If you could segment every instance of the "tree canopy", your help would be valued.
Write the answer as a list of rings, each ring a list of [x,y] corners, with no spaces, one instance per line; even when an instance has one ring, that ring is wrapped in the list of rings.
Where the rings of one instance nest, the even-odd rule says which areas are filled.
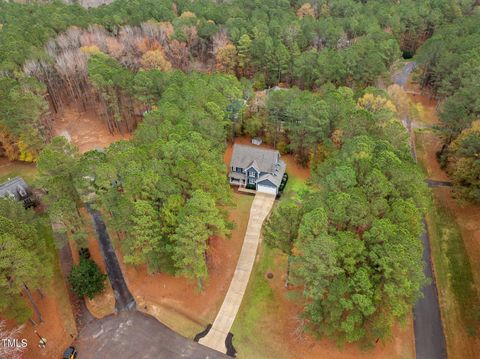
[[[41,288],[47,283],[52,274],[52,267],[53,259],[50,249],[53,244],[48,222],[44,218],[40,218],[30,209],[26,210],[20,202],[8,199],[0,198],[0,312],[11,318],[15,318],[18,322],[23,323],[31,316],[31,310],[21,295],[26,285],[31,288]]]

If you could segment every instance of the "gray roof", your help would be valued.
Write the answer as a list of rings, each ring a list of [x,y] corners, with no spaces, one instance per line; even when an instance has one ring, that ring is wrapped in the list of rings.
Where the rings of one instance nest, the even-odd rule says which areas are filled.
[[[277,165],[275,169],[276,170],[271,173],[265,174],[259,177],[256,182],[259,183],[263,181],[264,180],[268,180],[274,184],[278,187],[280,186],[282,179],[286,169],[286,165],[284,161],[280,160]]]
[[[232,158],[230,164],[231,167],[237,167],[245,169],[252,165],[261,172],[268,172],[270,173],[276,171],[275,165],[279,157],[279,153],[277,150],[273,150],[259,147],[246,145],[234,144],[233,149]]]
[[[27,196],[29,188],[26,182],[20,177],[16,177],[9,180],[0,185],[0,197],[13,197],[18,200],[19,200]]]

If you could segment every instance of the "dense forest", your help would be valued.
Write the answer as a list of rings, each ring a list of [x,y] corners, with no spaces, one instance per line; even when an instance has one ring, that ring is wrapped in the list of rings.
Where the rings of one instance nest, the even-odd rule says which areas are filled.
[[[45,140],[50,139],[52,115],[62,110],[62,104],[74,100],[84,108],[95,102],[98,111],[109,124],[110,130],[132,130],[142,112],[122,96],[115,96],[124,105],[119,109],[103,102],[113,94],[91,89],[85,77],[85,53],[98,49],[114,57],[135,72],[140,66],[166,68],[172,66],[185,70],[199,69],[211,71],[215,69],[253,78],[257,89],[283,82],[304,87],[317,87],[327,83],[362,87],[373,83],[379,76],[386,75],[390,65],[399,57],[400,53],[411,54],[431,35],[436,27],[470,12],[474,1],[428,0],[419,4],[413,1],[391,2],[376,1],[360,2],[350,0],[330,2],[324,1],[290,3],[286,1],[234,1],[217,4],[210,1],[119,1],[110,5],[88,10],[76,5],[68,6],[60,3],[34,4],[0,3],[0,61],[1,85],[0,120],[2,149],[10,159],[35,160]],[[74,25],[67,33],[61,34]]]
[[[302,166],[310,166],[312,174],[307,191],[281,200],[265,227],[265,240],[288,254],[291,278],[303,285],[306,323],[315,333],[336,338],[340,343],[353,342],[371,343],[379,338],[387,339],[394,322],[405,319],[425,282],[419,237],[429,197],[421,174],[410,156],[408,135],[398,118],[405,112],[394,93],[378,88],[388,83],[392,64],[415,55],[421,84],[440,98],[445,147],[440,156],[465,198],[475,201],[480,199],[478,99],[479,55],[479,19],[472,0],[384,1],[325,1],[239,0],[227,1],[118,0],[109,5],[91,9],[57,2],[27,5],[0,1],[0,153],[11,159],[37,162],[39,186],[46,191],[42,199],[52,220],[82,245],[86,235],[80,209],[87,203],[103,211],[110,232],[119,242],[127,265],[146,264],[150,272],[165,272],[191,278],[202,288],[208,277],[209,241],[212,236],[228,236],[232,225],[226,218],[231,199],[223,158],[226,142],[240,135],[259,136],[283,153],[291,153]],[[48,262],[43,222],[28,211],[22,215],[12,203],[2,204],[0,221],[5,234],[0,247],[4,249],[9,241],[20,241],[31,258],[24,273],[3,264],[1,288],[9,293],[6,303],[0,301],[0,309],[23,322],[28,316],[18,315],[15,302],[24,282],[36,287],[49,273],[48,265],[31,275],[36,259]],[[134,132],[133,139],[81,154],[65,137],[52,137],[52,123],[72,104],[82,111],[93,111],[112,133]],[[5,251],[5,264],[16,260],[17,251]],[[22,226],[11,224],[17,214]]]
[[[305,315],[315,333],[328,336],[342,343],[359,341],[367,345],[380,338],[389,338],[391,323],[407,318],[425,280],[421,258],[422,245],[418,238],[422,229],[421,218],[428,204],[426,188],[419,170],[412,161],[403,131],[392,110],[391,103],[386,102],[380,107],[365,106],[365,97],[380,103],[378,96],[366,94],[355,103],[350,89],[342,88],[329,93],[324,97],[332,99],[327,109],[336,111],[337,118],[342,120],[332,125],[343,134],[331,148],[326,159],[314,167],[309,190],[298,197],[282,199],[278,207],[266,224],[265,239],[271,246],[279,248],[289,256],[292,276],[306,287],[304,291],[307,300]]]
[[[53,260],[52,250],[54,245],[48,218],[36,215],[32,209],[25,210],[22,204],[12,200],[1,198],[0,203],[0,246],[1,250],[0,261],[0,312],[11,318],[16,318],[18,322],[23,323],[32,316],[32,310],[24,300],[19,300],[21,294],[28,298],[31,294],[30,289],[41,288],[46,281],[52,276],[53,270],[52,266]]]
[[[440,118],[442,122],[440,129],[443,136],[445,145],[439,156],[441,164],[445,166],[457,185],[458,192],[466,199],[480,203],[480,164],[479,160],[480,144],[480,131],[479,127],[480,105],[478,94],[480,90],[480,26],[480,15],[478,14],[463,19],[443,28],[429,40],[425,44],[420,50],[418,57],[421,66],[419,75],[423,85],[429,88],[442,102],[440,108]]]

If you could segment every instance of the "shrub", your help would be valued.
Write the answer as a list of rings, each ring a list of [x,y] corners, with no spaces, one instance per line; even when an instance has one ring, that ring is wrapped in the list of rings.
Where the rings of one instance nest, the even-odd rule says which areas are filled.
[[[96,294],[102,293],[105,288],[105,281],[107,276],[101,272],[99,267],[94,261],[81,257],[79,265],[74,266],[71,271],[68,278],[73,290],[78,297],[86,296],[92,300]]]

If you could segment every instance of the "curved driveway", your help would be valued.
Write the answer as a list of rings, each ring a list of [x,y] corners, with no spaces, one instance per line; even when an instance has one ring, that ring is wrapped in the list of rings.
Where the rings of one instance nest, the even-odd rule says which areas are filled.
[[[74,344],[79,351],[78,359],[175,359],[180,358],[207,359],[228,358],[227,356],[181,336],[170,329],[153,317],[135,310],[136,304],[126,284],[114,250],[104,223],[100,213],[87,205],[87,209],[92,217],[95,228],[107,269],[108,276],[115,294],[116,304],[116,315],[111,315],[100,320],[91,318],[82,322],[83,326]]]

